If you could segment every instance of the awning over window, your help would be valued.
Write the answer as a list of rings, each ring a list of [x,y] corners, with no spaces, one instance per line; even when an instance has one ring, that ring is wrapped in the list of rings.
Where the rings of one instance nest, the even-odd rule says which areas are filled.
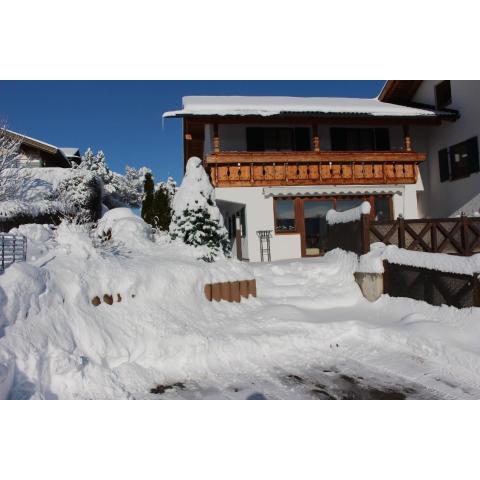
[[[294,186],[272,187],[263,187],[263,193],[265,197],[280,196],[313,196],[336,195],[354,195],[377,194],[396,194],[403,195],[404,191],[404,185],[377,185],[365,186],[343,185],[341,186]]]

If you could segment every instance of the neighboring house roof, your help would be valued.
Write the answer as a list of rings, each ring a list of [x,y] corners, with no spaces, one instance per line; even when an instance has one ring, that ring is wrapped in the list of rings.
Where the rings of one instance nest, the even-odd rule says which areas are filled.
[[[377,99],[383,102],[400,103],[409,103],[420,86],[423,80],[388,80],[383,87]]]
[[[64,154],[67,157],[79,157],[80,155],[80,150],[77,148],[73,147],[60,147],[60,149]]]
[[[60,148],[40,140],[25,135],[11,130],[5,130],[10,136],[18,139],[22,143],[20,144],[26,145],[56,156],[65,163],[65,167],[71,167],[71,159],[76,157],[80,158],[80,153],[78,148],[74,148],[68,147],[64,148]]]
[[[164,118],[192,116],[269,116],[295,114],[314,116],[338,116],[342,115],[353,116],[400,117],[438,117],[452,115],[446,111],[438,111],[433,108],[417,108],[387,103],[378,99],[352,98],[306,97],[282,97],[270,96],[266,97],[254,96],[185,96],[183,100],[183,109],[163,113]]]

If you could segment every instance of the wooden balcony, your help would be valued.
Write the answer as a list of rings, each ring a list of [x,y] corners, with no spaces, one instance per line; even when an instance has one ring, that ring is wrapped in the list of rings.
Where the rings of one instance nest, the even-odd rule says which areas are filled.
[[[304,185],[359,184],[414,184],[417,179],[417,165],[426,159],[426,154],[409,151],[338,151],[276,152],[228,152],[224,151],[208,154],[205,161],[212,183],[216,187]]]

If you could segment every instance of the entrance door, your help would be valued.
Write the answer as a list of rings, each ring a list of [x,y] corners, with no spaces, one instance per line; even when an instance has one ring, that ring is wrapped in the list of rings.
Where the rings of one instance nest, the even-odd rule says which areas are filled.
[[[305,256],[314,256],[323,255],[326,250],[327,230],[326,215],[328,210],[332,209],[334,204],[332,200],[309,200],[305,199],[303,203],[304,225],[304,243],[303,247]]]

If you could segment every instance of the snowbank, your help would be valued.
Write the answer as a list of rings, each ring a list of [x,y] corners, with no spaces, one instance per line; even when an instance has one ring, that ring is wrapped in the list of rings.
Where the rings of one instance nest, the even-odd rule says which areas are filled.
[[[131,209],[127,208],[114,208],[104,213],[103,217],[98,221],[95,233],[99,238],[108,238],[114,243],[118,243],[131,248],[138,248],[145,244],[145,242],[151,243],[153,239],[152,230],[151,226],[144,222],[143,219],[133,213]]]
[[[371,207],[370,203],[365,201],[360,206],[341,212],[332,209],[328,211],[326,216],[326,220],[329,225],[352,222],[360,220],[362,214],[370,214]]]
[[[27,239],[27,261],[32,261],[44,255],[55,246],[53,240],[54,232],[52,225],[43,224],[45,225],[37,224],[24,224],[10,230],[9,233],[19,235],[24,235]]]
[[[480,272],[480,254],[478,254],[468,257],[438,253],[421,252],[398,248],[395,244],[386,246],[381,242],[371,245],[371,251],[359,258],[359,265],[357,271],[362,272],[379,273],[383,273],[383,259],[391,263],[435,270],[443,272],[470,275]]]

